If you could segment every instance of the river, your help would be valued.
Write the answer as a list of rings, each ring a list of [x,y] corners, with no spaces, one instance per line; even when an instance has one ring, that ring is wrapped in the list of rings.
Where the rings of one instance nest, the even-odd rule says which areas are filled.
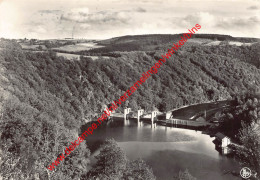
[[[225,174],[228,171],[234,171],[239,172],[240,168],[237,162],[231,158],[219,154],[219,152],[215,150],[215,146],[212,141],[215,139],[199,131],[161,126],[158,126],[154,129],[152,129],[150,124],[145,124],[141,127],[137,126],[136,122],[130,120],[125,126],[123,121],[114,121],[106,125],[105,124],[95,130],[92,136],[88,136],[87,143],[92,152],[95,152],[106,138],[113,138],[118,142],[120,147],[123,149],[130,160],[141,158],[146,161],[148,165],[152,168],[155,175],[159,180],[169,180],[181,170],[188,169],[191,174],[199,180],[230,180],[241,179],[229,173]],[[87,128],[87,124],[81,128],[82,132]]]

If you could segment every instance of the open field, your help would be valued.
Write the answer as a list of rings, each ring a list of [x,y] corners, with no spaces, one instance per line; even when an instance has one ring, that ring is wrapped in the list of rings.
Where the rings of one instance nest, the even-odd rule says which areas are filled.
[[[241,45],[246,46],[250,46],[254,44],[255,43],[247,43],[235,41],[228,41],[226,42],[230,45],[243,46]],[[209,42],[204,44],[204,45],[211,46],[221,45],[222,42],[223,42],[225,41],[220,41],[216,40],[217,41],[212,40],[210,41]],[[195,40],[196,42],[196,39]]]
[[[96,45],[97,44],[92,42],[90,43],[80,43],[73,45],[67,45],[57,48],[52,48],[53,50],[57,50],[69,52],[76,52],[85,51],[97,48],[100,48],[104,46],[100,46]]]
[[[246,46],[250,46],[256,43],[245,43],[233,41],[230,41],[229,44],[230,45],[242,46],[242,45]]]
[[[41,46],[43,50],[47,49],[45,45],[31,45],[27,43],[20,43],[20,45],[21,45],[23,49],[27,49],[38,50],[39,48],[39,46]]]
[[[63,53],[57,53],[57,56],[61,56],[70,60],[80,60],[80,55],[75,54]],[[107,56],[83,56],[85,57],[89,57],[93,60],[96,60],[100,58],[109,59],[109,57]]]

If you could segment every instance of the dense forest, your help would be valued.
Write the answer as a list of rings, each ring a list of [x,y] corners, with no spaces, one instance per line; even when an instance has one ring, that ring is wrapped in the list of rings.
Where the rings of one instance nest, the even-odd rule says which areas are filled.
[[[88,166],[90,153],[87,145],[82,143],[75,151],[51,172],[46,168],[73,139],[77,138],[80,126],[87,121],[95,120],[103,109],[104,105],[109,105],[113,100],[117,99],[153,65],[170,46],[170,42],[162,44],[155,38],[152,43],[153,48],[145,51],[145,43],[141,43],[141,51],[132,50],[128,52],[117,50],[115,58],[93,60],[82,56],[79,61],[73,61],[57,56],[54,51],[36,52],[25,51],[14,41],[1,39],[0,44],[0,100],[0,134],[1,142],[0,146],[1,160],[0,168],[1,176],[5,179],[11,178],[18,179],[76,179],[89,177],[95,175],[95,171]],[[185,45],[154,75],[145,82],[130,98],[128,105],[135,110],[141,107],[148,111],[157,109],[163,112],[178,107],[189,104],[234,98],[245,92],[254,92],[260,85],[259,42],[249,46],[233,46],[224,44],[221,46]],[[131,175],[131,171],[138,171],[138,165],[144,161],[129,162],[122,153],[123,163],[114,169],[116,173],[112,177],[123,177],[122,170],[129,169],[125,172]],[[112,140],[109,145],[105,145],[104,149],[99,158],[103,159],[102,154],[112,146],[115,151],[121,151]],[[146,176],[154,177],[148,166],[145,170],[140,169],[140,177]],[[104,52],[101,47],[98,53]],[[123,111],[121,106],[117,111]]]
[[[101,153],[95,158],[97,158],[97,162],[88,173],[84,178],[91,180],[101,179],[126,180],[154,180],[156,179],[152,172],[152,170],[148,167],[144,161],[140,159],[133,161],[129,161],[124,153],[117,144],[115,140],[111,139],[113,140],[108,140],[103,144],[101,148]]]
[[[255,92],[249,92],[238,95],[234,99],[233,106],[229,108],[222,111],[218,118],[223,122],[219,127],[215,127],[211,132],[215,130],[219,132],[220,131],[224,132],[229,137],[231,137],[234,143],[229,146],[235,152],[235,156],[241,164],[245,165],[251,169],[253,174],[257,173],[258,175],[260,172],[260,91]]]

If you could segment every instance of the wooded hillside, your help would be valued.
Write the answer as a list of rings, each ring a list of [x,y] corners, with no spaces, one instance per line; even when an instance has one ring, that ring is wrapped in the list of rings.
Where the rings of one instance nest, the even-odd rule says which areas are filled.
[[[80,145],[64,162],[56,168],[56,172],[47,172],[46,166],[56,158],[77,135],[79,127],[86,121],[95,119],[98,114],[103,110],[103,105],[107,105],[117,99],[153,65],[170,46],[163,45],[164,50],[145,51],[119,52],[120,56],[116,58],[92,60],[88,58],[82,58],[78,61],[71,61],[58,56],[52,51],[35,53],[22,50],[16,42],[2,39],[0,43],[0,84],[1,114],[0,118],[1,154],[3,162],[0,167],[1,172],[3,177],[12,177],[16,179],[31,178],[38,173],[44,179],[76,179],[87,173],[88,158],[90,153],[85,144]],[[165,111],[187,104],[216,100],[229,99],[236,94],[246,91],[255,91],[260,85],[260,76],[259,43],[249,46],[198,46],[188,45],[183,47],[159,69],[158,73],[147,80],[129,99],[129,106],[135,110],[140,107],[148,110],[157,109]],[[154,45],[159,44],[155,39]],[[122,110],[122,105],[118,110]]]

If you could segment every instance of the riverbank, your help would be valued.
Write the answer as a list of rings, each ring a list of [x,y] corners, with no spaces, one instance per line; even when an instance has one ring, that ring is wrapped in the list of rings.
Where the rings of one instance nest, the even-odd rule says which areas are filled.
[[[140,158],[144,159],[150,167],[152,167],[154,173],[159,180],[171,180],[173,176],[181,170],[188,169],[191,174],[198,179],[203,180],[213,179],[214,180],[234,180],[237,179],[230,174],[222,176],[225,171],[238,171],[239,167],[238,163],[231,158],[227,158],[226,156],[221,156],[218,151],[215,150],[215,145],[212,141],[215,139],[203,133],[200,131],[161,126],[157,126],[156,128],[152,129],[149,124],[145,124],[141,127],[138,127],[136,121],[130,121],[127,125],[120,121],[114,121],[99,128],[99,129],[87,142],[90,149],[97,149],[92,151],[96,153],[101,144],[107,138],[114,138],[130,160],[134,160]]]

